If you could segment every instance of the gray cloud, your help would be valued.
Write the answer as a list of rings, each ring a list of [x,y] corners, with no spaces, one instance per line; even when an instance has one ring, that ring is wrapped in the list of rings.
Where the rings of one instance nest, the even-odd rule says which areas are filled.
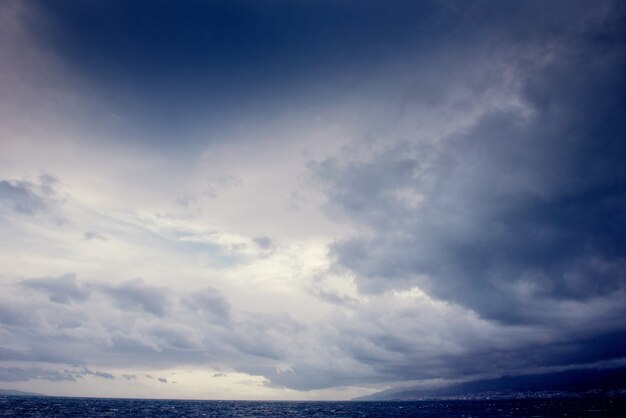
[[[139,309],[157,316],[161,317],[165,315],[168,309],[169,303],[169,298],[166,288],[146,284],[143,279],[138,278],[121,283],[120,285],[105,286],[101,286],[100,290],[104,293],[110,296],[116,305],[123,309]]]
[[[66,304],[73,302],[81,302],[85,300],[89,297],[91,291],[88,287],[78,282],[74,273],[67,273],[55,278],[51,277],[25,280],[21,282],[21,285],[27,288],[33,289],[46,292],[50,300],[57,303]]]
[[[37,182],[18,180],[0,180],[0,216],[6,211],[41,219],[45,219],[59,225],[65,223],[66,219],[60,214],[59,209],[61,203],[63,203],[63,199],[58,192],[58,180],[53,176],[45,174],[39,177]]]
[[[31,325],[33,320],[31,312],[27,310],[23,307],[7,298],[8,299],[0,299],[0,323],[10,326],[18,326],[18,327]]]
[[[106,237],[95,231],[88,231],[84,233],[83,237],[84,239],[89,241],[94,240],[99,240],[106,241],[107,239]]]
[[[123,309],[139,309],[154,315],[161,316],[165,315],[169,304],[169,299],[166,288],[146,284],[143,279],[139,278],[123,282],[118,285],[106,285],[94,286],[77,280],[75,273],[66,273],[58,277],[50,277],[24,280],[20,282],[23,287],[45,292],[51,301],[56,303],[67,304],[71,302],[84,302],[94,291],[109,296],[117,306]]]
[[[160,325],[153,326],[147,331],[148,335],[157,343],[160,349],[187,350],[191,350],[200,348],[199,343],[193,339],[193,329],[190,329],[179,324],[174,325],[158,324]]]
[[[352,297],[338,293],[339,292],[324,289],[324,275],[318,275],[313,278],[311,287],[309,289],[310,294],[318,298],[323,301],[337,306],[346,308],[355,307],[358,305],[358,301]]]
[[[28,186],[28,183],[20,182],[9,182],[3,179],[0,183],[0,196],[4,204],[17,212],[31,215],[42,210],[46,209],[46,204],[36,195],[32,192]]]
[[[163,316],[140,316],[135,310],[119,304],[107,293],[95,286],[89,303],[60,304],[52,301],[43,293],[32,309],[33,321],[28,327],[2,327],[15,344],[28,349],[0,349],[1,359],[8,361],[43,361],[61,364],[77,363],[82,367],[66,373],[76,379],[89,375],[110,380],[114,375],[81,365],[98,365],[98,369],[106,367],[169,367],[183,364],[214,365],[227,364],[235,370],[265,376],[271,386],[307,390],[363,383],[380,383],[400,380],[484,373],[576,361],[596,361],[621,354],[620,344],[612,344],[613,352],[594,350],[593,340],[605,347],[621,338],[619,334],[591,327],[580,338],[581,332],[564,324],[561,331],[542,329],[538,343],[538,333],[532,329],[489,327],[460,308],[451,309],[424,301],[403,302],[388,293],[365,302],[354,299],[347,310],[341,303],[333,304],[332,321],[305,325],[287,315],[271,315],[228,310],[229,320],[228,326],[215,321],[215,313],[209,312],[209,321],[202,310],[189,306],[189,295],[170,288],[163,289],[170,297],[170,312]],[[223,297],[216,289],[206,289],[198,294],[211,295],[212,306]],[[11,287],[5,286],[5,294],[20,294],[28,290],[21,284]],[[78,324],[68,328],[62,326],[68,317],[80,317]]]
[[[44,212],[48,210],[48,206],[45,200],[35,192],[35,185],[29,182],[21,181],[12,181],[2,180],[0,183],[0,201],[7,207],[19,213],[29,215],[33,215],[40,212]]]
[[[9,382],[19,382],[33,380],[64,381],[76,381],[75,377],[70,373],[47,369],[38,368],[33,368],[5,367],[0,367],[0,381]]]
[[[206,288],[200,291],[197,291],[192,294],[187,296],[184,300],[186,306],[213,321],[222,322],[228,322],[230,318],[230,312],[231,308],[227,299],[218,291],[212,288]]]
[[[0,361],[31,361],[53,363],[66,363],[72,358],[66,353],[57,351],[54,347],[43,347],[37,346],[26,350],[21,350],[4,347],[0,347]],[[37,336],[34,338],[40,342],[45,338],[41,336]]]
[[[236,325],[236,331],[229,333],[226,337],[227,341],[240,352],[249,355],[272,360],[282,360],[288,358],[289,354],[294,347],[289,345],[289,341],[298,337],[298,334],[304,333],[306,330],[304,325],[290,316],[288,313],[283,314],[263,315],[248,315],[240,320]]]
[[[109,373],[100,371],[93,371],[88,368],[83,368],[83,369],[79,371],[74,373],[81,376],[87,375],[91,375],[97,377],[109,380],[115,379],[115,376]]]
[[[270,238],[266,236],[260,236],[253,238],[253,240],[261,249],[269,249],[271,248],[273,243],[272,242]]]

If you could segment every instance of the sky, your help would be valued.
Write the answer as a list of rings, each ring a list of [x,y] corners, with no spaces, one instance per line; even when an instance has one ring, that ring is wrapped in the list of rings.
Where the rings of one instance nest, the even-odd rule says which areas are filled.
[[[393,387],[426,387],[486,377],[626,364],[626,5],[620,1],[286,1],[186,1],[5,0],[0,3],[0,387],[55,395],[203,399],[347,399]]]

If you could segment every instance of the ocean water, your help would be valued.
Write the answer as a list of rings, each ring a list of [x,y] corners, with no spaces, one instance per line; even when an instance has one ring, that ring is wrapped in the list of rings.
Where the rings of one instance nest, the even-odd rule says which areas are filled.
[[[78,398],[36,397],[24,397],[2,396],[0,400],[0,416],[15,417],[355,417],[526,417],[617,417],[626,418],[626,398],[596,398],[501,400],[478,400],[387,402],[267,402],[245,401],[202,401]]]

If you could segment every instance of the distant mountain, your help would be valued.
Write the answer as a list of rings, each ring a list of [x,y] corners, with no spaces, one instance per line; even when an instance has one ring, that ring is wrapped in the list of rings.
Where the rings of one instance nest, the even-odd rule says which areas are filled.
[[[398,400],[449,399],[521,398],[528,397],[577,396],[604,396],[617,394],[626,395],[626,367],[607,369],[578,369],[552,373],[511,376],[504,376],[496,379],[478,380],[432,389],[418,389],[396,388],[357,398],[353,400]]]
[[[0,396],[48,396],[42,394],[17,390],[7,389],[0,389]]]

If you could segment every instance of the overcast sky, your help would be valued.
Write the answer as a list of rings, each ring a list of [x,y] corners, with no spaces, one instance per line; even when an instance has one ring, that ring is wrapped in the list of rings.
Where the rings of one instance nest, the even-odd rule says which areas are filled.
[[[226,399],[345,399],[398,385],[426,386],[469,379],[579,367],[622,365],[626,359],[626,9],[623,1],[187,1],[8,0],[0,2],[0,387],[65,395]]]

